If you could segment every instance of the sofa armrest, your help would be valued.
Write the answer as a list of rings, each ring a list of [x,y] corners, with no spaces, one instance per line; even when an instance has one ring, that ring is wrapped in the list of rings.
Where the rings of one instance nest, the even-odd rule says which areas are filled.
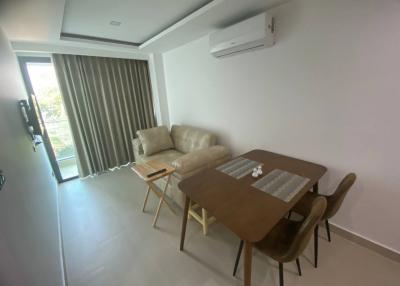
[[[133,139],[132,140],[132,144],[133,144],[135,160],[137,161],[139,157],[144,155],[144,152],[143,147],[139,139],[137,138]]]
[[[215,145],[210,147],[188,153],[180,157],[171,163],[175,167],[176,171],[181,178],[185,178],[190,176],[204,169],[215,166],[224,162],[231,158],[230,150],[227,147],[219,145]]]

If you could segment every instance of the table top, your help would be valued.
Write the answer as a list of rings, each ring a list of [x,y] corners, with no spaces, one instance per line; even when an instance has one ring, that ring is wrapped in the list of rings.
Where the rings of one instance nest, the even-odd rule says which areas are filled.
[[[239,180],[213,168],[207,169],[180,182],[178,186],[189,198],[203,207],[219,221],[227,227],[242,239],[251,242],[256,242],[262,240],[269,232],[288,212],[304,194],[312,188],[327,171],[325,167],[317,164],[282,155],[262,150],[253,150],[240,156],[263,164],[263,174],[257,178],[253,178],[250,173]],[[253,183],[266,175],[275,169],[278,169],[290,172],[310,179],[306,185],[287,203],[252,186]]]
[[[141,164],[137,164],[131,167],[132,170],[142,179],[146,182],[151,182],[159,179],[171,174],[175,172],[175,168],[167,164],[160,161],[154,160]],[[157,175],[151,177],[147,177],[147,175],[151,173],[162,169],[166,169],[166,171]]]

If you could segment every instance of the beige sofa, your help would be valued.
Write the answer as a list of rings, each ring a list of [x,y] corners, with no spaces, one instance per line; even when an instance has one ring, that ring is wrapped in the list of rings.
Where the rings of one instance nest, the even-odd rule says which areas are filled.
[[[200,171],[220,164],[230,159],[231,155],[228,148],[220,145],[216,145],[216,136],[209,132],[199,129],[187,126],[183,126],[173,125],[170,134],[166,127],[164,126],[143,130],[137,132],[138,138],[133,139],[134,152],[136,163],[144,163],[150,160],[158,160],[171,165],[177,169],[171,178],[170,187],[167,192],[169,197],[181,207],[183,207],[184,200],[181,192],[178,187],[178,183],[183,179],[193,175]],[[166,180],[158,180],[157,184],[160,188],[164,187]]]

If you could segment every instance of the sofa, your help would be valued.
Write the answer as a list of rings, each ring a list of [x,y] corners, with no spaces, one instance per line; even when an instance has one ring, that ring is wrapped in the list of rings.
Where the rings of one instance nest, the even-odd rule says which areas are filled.
[[[140,164],[152,160],[158,160],[166,163],[174,167],[176,171],[171,178],[169,188],[167,194],[177,205],[183,208],[184,204],[184,197],[177,184],[182,180],[199,172],[207,168],[214,167],[225,162],[231,158],[230,150],[226,146],[217,145],[217,139],[215,135],[207,131],[188,126],[173,125],[169,133],[167,127],[163,126],[137,131],[138,138],[133,139],[134,153],[136,163]],[[162,190],[166,183],[166,179],[156,181],[156,185]]]

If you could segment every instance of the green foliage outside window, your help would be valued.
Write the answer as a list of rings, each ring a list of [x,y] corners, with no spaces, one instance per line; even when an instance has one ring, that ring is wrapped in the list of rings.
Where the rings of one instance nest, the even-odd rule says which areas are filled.
[[[36,97],[37,98],[45,126],[47,131],[54,151],[57,159],[74,156],[74,151],[72,138],[68,121],[63,105],[62,98],[57,83],[54,71],[51,65],[35,64],[28,64],[28,70]]]
[[[51,143],[56,154],[57,159],[73,156],[74,155],[73,144],[70,132],[70,128],[68,122],[67,117],[63,108],[61,95],[55,86],[51,88],[43,89],[40,96],[39,103],[43,117]]]

